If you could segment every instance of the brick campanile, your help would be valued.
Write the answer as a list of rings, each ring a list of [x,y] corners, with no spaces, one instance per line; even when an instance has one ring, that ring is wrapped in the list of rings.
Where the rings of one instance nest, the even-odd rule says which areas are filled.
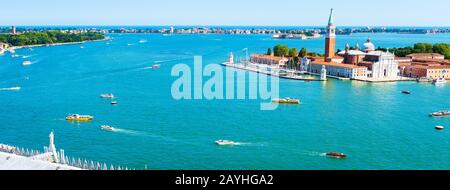
[[[335,56],[336,38],[336,27],[334,23],[333,10],[332,8],[331,11],[328,23],[327,29],[327,33],[325,41],[325,61],[330,62],[333,57]]]

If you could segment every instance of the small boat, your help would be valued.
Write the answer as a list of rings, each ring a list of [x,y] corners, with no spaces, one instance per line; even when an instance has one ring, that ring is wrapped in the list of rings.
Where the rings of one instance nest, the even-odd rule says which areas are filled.
[[[348,156],[343,153],[333,152],[328,152],[330,153],[326,153],[326,156],[334,158],[338,158],[340,159],[345,158]]]
[[[443,78],[439,78],[439,79],[432,80],[434,81],[432,83],[436,85],[442,84],[446,84],[447,82],[447,80]]]
[[[101,128],[102,130],[112,132],[113,132],[117,130],[113,127],[108,125],[102,125]]]
[[[156,64],[152,66],[153,69],[157,69],[161,67],[161,65],[160,64]]]
[[[139,43],[146,43],[148,41],[146,40],[140,40]]]
[[[81,50],[82,49],[86,48],[84,46],[80,46]]]
[[[443,126],[436,126],[435,129],[440,130],[444,130],[446,128]]]
[[[283,98],[285,99],[275,99],[271,102],[282,104],[300,104],[300,100],[288,98]]]
[[[20,55],[16,54],[12,54],[11,57],[13,58],[20,57]]]
[[[20,91],[21,89],[21,87],[12,87],[10,88],[0,88],[0,90],[5,91]]]
[[[32,64],[32,62],[30,61],[25,61],[21,64],[24,66],[27,66]]]
[[[94,117],[89,115],[72,114],[71,114],[67,116],[66,119],[66,120],[71,121],[92,121]]]
[[[113,105],[117,105],[119,103],[117,101],[113,101],[109,104]]]
[[[233,141],[225,140],[219,140],[215,142],[217,145],[225,146],[229,145],[233,146],[231,145],[239,145],[239,143]]]
[[[430,117],[439,117],[450,116],[450,111],[437,111],[439,112],[434,112],[430,114]]]
[[[411,92],[409,91],[402,91],[403,94],[411,94]]]
[[[106,93],[108,94],[101,94],[100,97],[103,98],[108,99],[112,99],[116,97],[111,93]]]
[[[417,78],[416,81],[419,82],[430,82],[433,81],[428,78],[424,77],[419,77],[421,78]]]

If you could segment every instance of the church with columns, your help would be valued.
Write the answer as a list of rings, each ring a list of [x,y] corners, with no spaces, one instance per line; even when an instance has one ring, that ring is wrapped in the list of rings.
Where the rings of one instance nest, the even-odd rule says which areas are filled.
[[[328,21],[327,34],[325,40],[325,55],[323,59],[319,58],[313,58],[309,61],[305,61],[302,64],[304,68],[310,68],[309,72],[320,74],[323,67],[326,67],[327,75],[336,77],[365,80],[370,81],[390,81],[397,80],[400,74],[399,69],[399,64],[395,59],[395,55],[389,52],[377,51],[376,50],[375,46],[370,38],[364,43],[362,49],[357,43],[354,49],[347,43],[344,51],[336,52],[336,26],[334,22],[334,13],[332,8]],[[308,63],[308,67],[304,65]]]

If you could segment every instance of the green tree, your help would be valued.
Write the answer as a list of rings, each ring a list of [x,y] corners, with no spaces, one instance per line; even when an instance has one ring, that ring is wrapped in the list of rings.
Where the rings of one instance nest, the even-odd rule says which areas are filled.
[[[299,53],[299,57],[303,57],[302,58],[306,57],[308,53],[306,48],[302,48]]]
[[[450,44],[445,44],[441,43],[439,44],[435,44],[433,47],[433,52],[435,53],[439,53],[445,56],[446,59],[450,59]]]
[[[288,56],[289,51],[289,47],[285,45],[278,45],[274,47],[274,55],[277,56]]]
[[[289,49],[289,51],[288,56],[293,58],[297,58],[299,54],[299,53],[296,48],[293,48]]]
[[[415,48],[416,53],[433,53],[433,44],[425,43],[418,43],[414,45],[414,50]]]
[[[268,48],[267,53],[267,55],[272,55],[272,49],[270,48]]]

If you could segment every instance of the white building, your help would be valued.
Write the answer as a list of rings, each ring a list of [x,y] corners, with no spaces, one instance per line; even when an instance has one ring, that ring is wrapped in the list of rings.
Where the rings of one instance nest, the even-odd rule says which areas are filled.
[[[394,79],[398,78],[399,74],[399,65],[398,61],[395,60],[395,55],[391,53],[387,52],[376,51],[372,51],[372,52],[367,53],[364,58],[364,62],[363,60],[359,65],[366,66],[369,68],[368,77],[367,75],[368,78],[377,79]]]

